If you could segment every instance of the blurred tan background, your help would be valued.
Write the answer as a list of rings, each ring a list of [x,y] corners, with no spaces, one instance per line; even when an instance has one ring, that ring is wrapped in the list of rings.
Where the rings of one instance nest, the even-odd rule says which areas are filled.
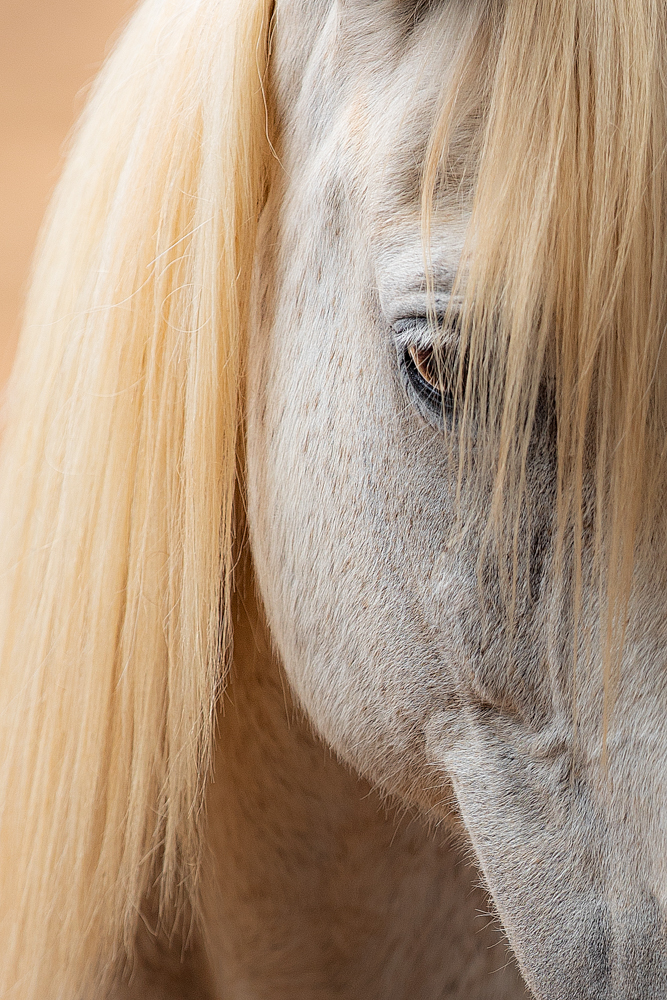
[[[85,91],[137,0],[0,0],[0,295],[0,385],[9,373],[20,322],[20,312],[32,251],[43,214],[60,169],[64,144],[84,101]]]

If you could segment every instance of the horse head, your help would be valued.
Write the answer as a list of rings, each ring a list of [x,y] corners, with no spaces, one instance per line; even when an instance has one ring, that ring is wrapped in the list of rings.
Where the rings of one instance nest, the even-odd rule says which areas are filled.
[[[262,217],[253,301],[263,304],[254,317],[248,355],[248,484],[250,529],[257,579],[285,670],[318,731],[347,761],[381,787],[443,820],[451,808],[446,788],[451,781],[464,823],[527,981],[540,998],[659,996],[667,989],[665,946],[665,781],[667,754],[659,723],[667,708],[664,684],[665,609],[657,551],[640,550],[621,653],[612,668],[613,699],[605,699],[604,599],[595,567],[594,458],[584,457],[580,563],[568,538],[557,553],[560,448],[567,413],[556,398],[557,364],[567,364],[566,342],[553,354],[543,347],[538,313],[524,338],[543,362],[523,468],[528,513],[510,535],[518,580],[508,601],[496,560],[484,547],[494,485],[481,486],[474,473],[494,428],[478,414],[482,393],[465,383],[455,407],[432,364],[438,343],[442,368],[456,366],[465,295],[457,281],[473,224],[479,241],[491,226],[513,225],[502,217],[512,197],[537,228],[554,211],[553,253],[565,253],[566,225],[499,140],[494,178],[478,178],[465,159],[479,132],[478,109],[501,99],[483,92],[500,86],[510,41],[487,39],[489,10],[473,4],[350,3],[322,8],[296,2],[277,7],[271,84],[279,145],[268,199]],[[448,85],[458,87],[447,174],[440,182],[424,245],[423,172],[439,104]],[[515,123],[505,142],[533,142],[521,155],[538,155],[529,128],[571,127],[557,68],[540,82],[555,89],[550,122]],[[571,133],[564,133],[554,183],[562,185]],[[533,252],[555,282],[560,259],[547,260],[537,238]],[[539,67],[539,46],[567,47],[561,22],[559,40],[532,38]],[[487,189],[474,206],[467,169]],[[531,114],[532,93],[511,104],[516,114]],[[592,160],[572,183],[596,184]],[[517,30],[537,33],[545,27],[527,16]],[[508,363],[500,348],[495,360],[486,343],[485,365]],[[490,83],[484,61],[493,53],[498,77]],[[514,84],[522,87],[519,56]],[[571,606],[578,573],[581,593]]]

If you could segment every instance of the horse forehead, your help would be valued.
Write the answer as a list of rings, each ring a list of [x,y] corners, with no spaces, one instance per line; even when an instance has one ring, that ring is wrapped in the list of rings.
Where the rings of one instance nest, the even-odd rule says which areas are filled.
[[[365,228],[377,260],[379,284],[385,272],[394,285],[397,271],[411,270],[419,287],[424,279],[420,197],[422,170],[447,68],[461,28],[460,3],[422,6],[416,3],[320,0],[310,4],[301,0],[283,0],[276,8],[271,61],[271,97],[280,159],[296,199],[288,200],[297,214],[307,188],[316,196],[314,201],[330,214],[335,203],[354,213],[347,220]],[[459,205],[432,220],[432,267],[449,272],[458,262],[467,218]],[[414,7],[412,20],[405,12]]]
[[[276,24],[289,26],[291,40],[295,49],[303,51],[309,49],[308,43],[321,27],[332,9],[338,19],[352,30],[361,33],[387,24],[405,34],[413,30],[441,4],[428,0],[278,0],[275,11]]]
[[[275,10],[271,36],[272,95],[279,121],[292,123],[296,114],[302,124],[304,115],[303,97],[314,91],[326,95],[326,103],[339,105],[353,99],[357,101],[357,112],[366,110],[358,94],[361,88],[373,104],[373,111],[391,110],[386,87],[394,80],[405,98],[406,88],[423,97],[433,77],[440,78],[452,46],[447,44],[447,29],[450,24],[455,31],[461,20],[462,0],[455,0],[446,6],[420,0],[279,0]],[[410,120],[414,123],[418,102],[413,101]]]

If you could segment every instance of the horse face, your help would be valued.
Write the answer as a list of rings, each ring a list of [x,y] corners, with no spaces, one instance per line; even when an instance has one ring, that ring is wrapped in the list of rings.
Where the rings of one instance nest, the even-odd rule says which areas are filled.
[[[451,790],[528,983],[544,999],[667,996],[665,933],[667,747],[663,735],[666,693],[657,680],[665,641],[664,605],[649,585],[636,587],[604,763],[602,759],[603,683],[597,642],[580,642],[573,684],[573,629],[549,570],[555,485],[550,421],[539,427],[528,474],[533,516],[520,541],[519,564],[529,568],[520,578],[513,623],[492,576],[480,587],[480,548],[474,532],[456,537],[458,504],[482,535],[488,513],[480,492],[458,494],[457,437],[428,379],[428,303],[420,214],[420,173],[441,81],[465,23],[466,4],[431,5],[289,0],[278,5],[272,73],[279,156],[261,226],[248,380],[248,472],[249,518],[257,577],[273,636],[291,683],[316,728],[338,753],[387,791],[441,818],[452,814]],[[432,224],[431,259],[436,307],[446,309],[466,232],[466,209],[454,198],[441,206]],[[583,585],[581,621],[600,619],[596,587]],[[644,566],[639,578],[655,580],[658,566]]]

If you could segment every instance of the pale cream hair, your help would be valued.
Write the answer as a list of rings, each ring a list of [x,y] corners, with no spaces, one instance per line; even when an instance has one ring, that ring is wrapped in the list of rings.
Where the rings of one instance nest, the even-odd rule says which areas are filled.
[[[142,901],[158,879],[164,912],[196,912],[202,843],[203,799],[227,647],[241,371],[251,263],[270,150],[262,82],[267,54],[269,0],[149,0],[138,13],[95,88],[47,221],[6,410],[0,503],[2,566],[0,593],[0,990],[18,998],[74,998],[94,989],[132,943]],[[475,193],[466,264],[468,370],[500,418],[499,445],[488,450],[499,504],[521,488],[538,390],[551,370],[556,390],[561,524],[572,521],[581,540],[586,439],[594,434],[599,526],[623,592],[632,571],[633,540],[653,468],[661,468],[663,428],[661,342],[664,319],[664,12],[657,0],[492,0],[480,5],[433,135],[424,184],[428,203],[462,114],[481,137],[471,172]],[[485,74],[480,106],[461,106],[465,80],[477,65]]]
[[[97,994],[93,985],[132,941],[142,900],[159,877],[164,909],[189,911],[197,897],[204,785],[209,767],[227,635],[242,345],[257,217],[263,195],[266,156],[264,82],[269,0],[148,0],[133,20],[94,88],[46,222],[6,411],[0,505],[2,547],[0,741],[0,995],[43,999]]]
[[[486,0],[469,8],[468,32],[451,76],[444,84],[439,117],[433,131],[424,169],[423,214],[426,228],[439,197],[469,196],[472,212],[459,280],[464,299],[457,400],[461,420],[462,469],[471,462],[471,440],[478,483],[494,482],[492,526],[505,538],[499,551],[514,550],[515,560],[526,486],[526,468],[540,395],[555,400],[557,484],[556,567],[563,568],[563,551],[574,550],[572,604],[575,626],[580,607],[584,536],[590,534],[602,600],[601,640],[607,688],[621,651],[636,554],[665,543],[654,536],[665,469],[667,360],[662,349],[666,323],[667,265],[666,216],[667,174],[667,10],[661,0]]]

